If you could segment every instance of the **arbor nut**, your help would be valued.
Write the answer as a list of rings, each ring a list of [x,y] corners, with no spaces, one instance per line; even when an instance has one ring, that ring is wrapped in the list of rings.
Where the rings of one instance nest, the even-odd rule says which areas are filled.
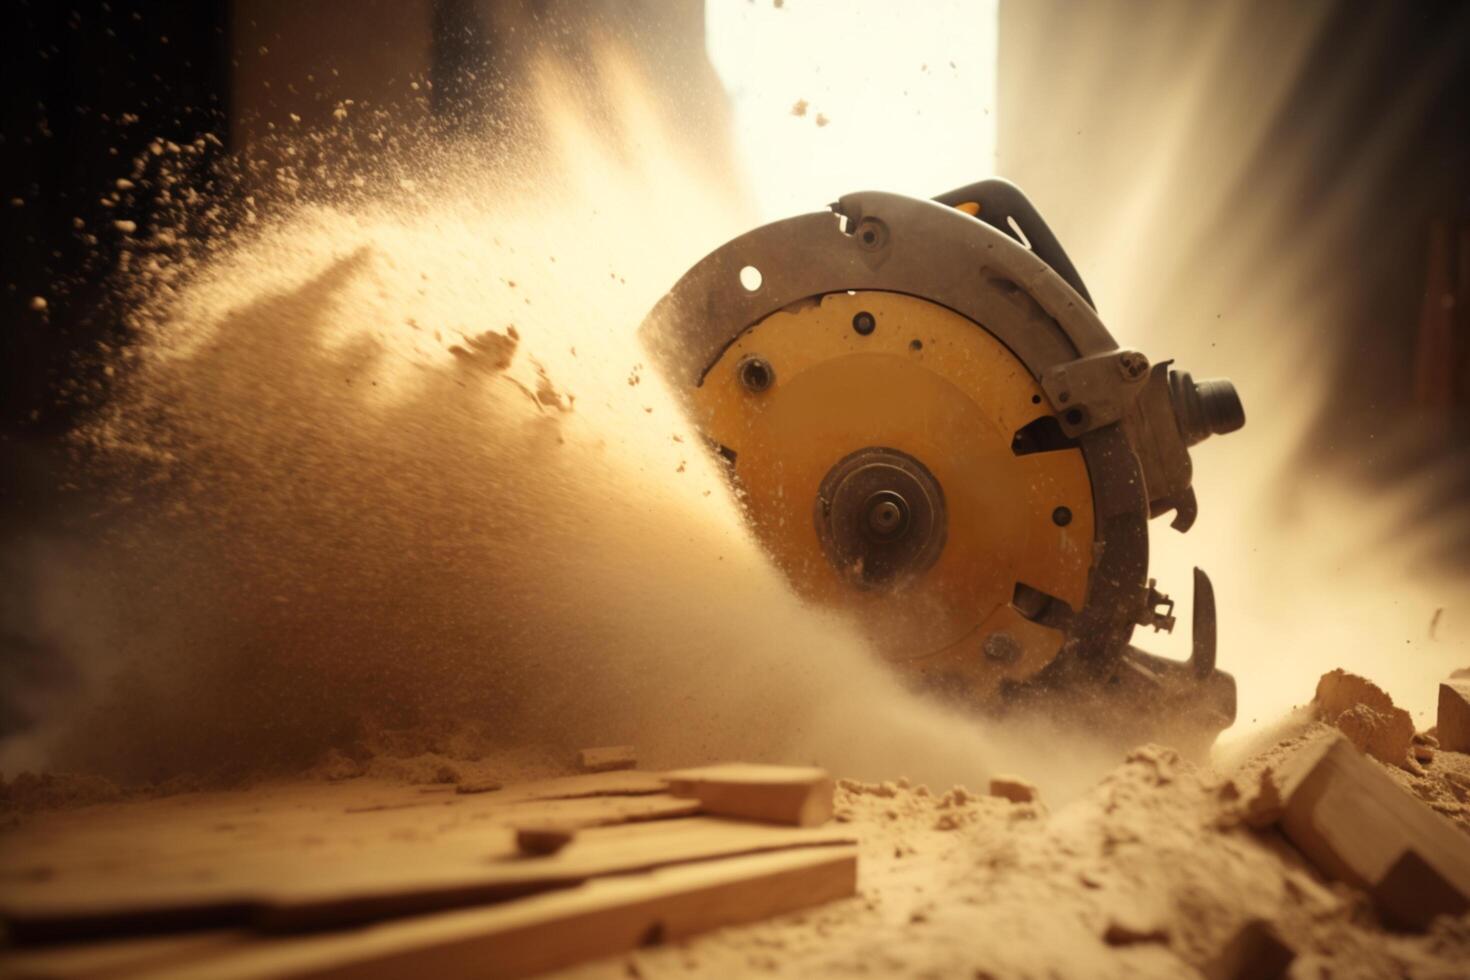
[[[1117,361],[1121,375],[1128,381],[1136,381],[1145,377],[1149,370],[1150,364],[1146,356],[1136,351],[1123,351],[1118,356]]]

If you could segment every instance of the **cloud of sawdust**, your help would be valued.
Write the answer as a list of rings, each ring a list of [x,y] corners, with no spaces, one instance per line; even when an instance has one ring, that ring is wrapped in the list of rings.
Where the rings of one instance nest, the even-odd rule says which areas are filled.
[[[292,770],[375,729],[472,723],[497,742],[565,747],[632,742],[652,766],[730,758],[816,761],[853,775],[977,783],[1013,744],[905,690],[843,621],[801,605],[743,528],[735,500],[661,381],[643,368],[634,332],[644,313],[690,262],[743,227],[733,194],[709,185],[615,63],[603,73],[621,84],[617,128],[637,135],[613,148],[550,77],[538,124],[550,143],[503,168],[486,164],[473,146],[421,147],[405,159],[352,161],[371,190],[329,203],[305,193],[278,207],[258,202],[226,244],[163,276],[143,270],[135,321],[143,341],[120,365],[124,392],[87,434],[89,459],[119,486],[101,543],[63,567],[55,624],[90,676],[87,696],[27,742],[9,745],[11,761],[42,751],[50,763],[135,780]]]
[[[132,267],[139,345],[117,359],[123,393],[89,432],[88,458],[117,491],[94,542],[48,552],[43,619],[52,642],[75,654],[86,691],[30,737],[0,745],[0,769],[38,761],[134,779],[289,770],[375,729],[472,723],[506,744],[635,743],[651,766],[728,757],[822,762],[845,774],[975,783],[995,767],[1026,772],[1058,799],[1113,761],[1112,748],[1012,726],[996,731],[907,692],[843,622],[800,604],[743,529],[735,501],[633,339],[640,318],[689,264],[751,223],[738,188],[723,186],[641,94],[634,74],[609,60],[598,69],[602,112],[590,119],[567,81],[543,72],[530,140],[502,164],[475,143],[434,141],[369,156],[356,139],[333,187],[294,173],[280,200],[245,185],[223,206],[231,221],[184,262],[142,252]],[[1002,172],[1028,188],[1068,246],[1120,342],[1240,384],[1251,424],[1195,453],[1202,520],[1185,539],[1156,527],[1154,571],[1169,588],[1199,562],[1214,575],[1221,604],[1221,666],[1238,674],[1245,725],[1307,698],[1318,673],[1337,665],[1363,670],[1422,713],[1428,678],[1465,656],[1470,590],[1422,561],[1424,542],[1401,531],[1420,500],[1412,490],[1370,504],[1333,480],[1286,480],[1327,384],[1311,348],[1336,311],[1319,288],[1332,237],[1363,200],[1346,192],[1283,254],[1269,209],[1234,210],[1239,181],[1316,28],[1308,17],[1277,36],[1269,70],[1238,72],[1232,7],[1207,29],[1165,17],[1150,40],[1194,48],[1194,57],[1139,62],[1125,93],[1087,83],[1114,70],[1091,30],[1075,30],[1076,56],[1036,60],[1070,69],[1034,83],[1055,125],[1033,128],[1001,158]],[[1099,112],[1100,91],[1148,122],[1128,140],[1089,141],[1086,170],[1059,140]],[[1449,609],[1430,647],[1423,626],[1437,607]],[[1160,67],[1184,63],[1196,74],[1160,81]],[[332,156],[331,138],[300,155]]]

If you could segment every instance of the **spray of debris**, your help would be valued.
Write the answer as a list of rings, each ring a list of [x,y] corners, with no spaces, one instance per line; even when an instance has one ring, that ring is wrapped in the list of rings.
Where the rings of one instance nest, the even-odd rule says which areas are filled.
[[[230,192],[199,200],[172,162],[189,158],[166,147],[142,160],[133,181],[179,181],[174,210],[156,218],[127,263],[137,344],[112,356],[122,391],[85,434],[85,459],[119,491],[93,524],[101,541],[53,570],[48,618],[89,679],[83,696],[31,739],[9,745],[11,767],[32,757],[133,782],[190,774],[227,778],[307,767],[332,750],[362,746],[389,732],[453,733],[468,727],[495,745],[635,742],[649,765],[737,757],[818,761],[857,775],[902,772],[938,783],[981,779],[1002,747],[975,724],[905,692],[845,623],[801,605],[744,530],[735,501],[658,378],[643,370],[633,331],[648,308],[686,266],[746,224],[645,102],[629,69],[606,63],[622,114],[613,127],[638,137],[609,147],[606,122],[582,117],[574,91],[547,73],[535,121],[540,148],[501,166],[477,145],[417,139],[411,153],[385,143],[331,162],[352,140],[328,135],[272,147],[273,167],[244,165]]]

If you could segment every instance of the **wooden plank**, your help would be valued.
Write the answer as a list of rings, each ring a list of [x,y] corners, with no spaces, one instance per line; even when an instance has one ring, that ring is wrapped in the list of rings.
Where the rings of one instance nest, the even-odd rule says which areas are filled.
[[[340,879],[322,884],[302,882],[271,894],[253,920],[257,927],[272,931],[295,931],[330,928],[512,899],[536,893],[573,887],[595,877],[642,871],[694,861],[811,846],[856,843],[852,832],[782,827],[698,817],[650,824],[632,824],[582,830],[568,846],[553,855],[484,861],[481,865],[434,869],[385,881],[370,869],[350,880]]]
[[[294,828],[268,834],[269,821],[214,837],[207,850],[195,840],[212,840],[208,831],[198,832],[173,810],[175,824],[162,826],[163,840],[150,839],[160,828],[137,828],[138,842],[90,832],[84,823],[58,836],[35,835],[24,865],[47,868],[45,876],[15,874],[0,881],[0,916],[14,941],[30,943],[225,927],[251,923],[296,887],[353,889],[367,877],[384,889],[420,887],[424,879],[449,880],[484,871],[489,860],[518,856],[515,827],[540,824],[576,829],[686,817],[699,811],[699,802],[656,793],[589,797],[576,795],[610,785],[602,776],[525,785],[501,802],[473,796],[439,815],[418,810],[347,814],[340,808],[310,815],[318,844],[304,847]],[[540,886],[519,881],[500,890],[509,895],[567,884],[564,878]],[[420,835],[414,828],[453,816],[454,828]],[[650,782],[613,782],[618,789],[649,786]],[[167,833],[178,839],[178,853],[168,851]],[[11,839],[6,849],[25,847]],[[515,873],[534,878],[525,868]]]
[[[1470,907],[1470,838],[1399,787],[1388,774],[1362,755],[1343,737],[1334,735],[1306,748],[1287,764],[1282,775],[1283,814],[1279,823],[1290,840],[1324,872],[1370,892],[1383,915],[1400,924],[1422,928],[1439,914],[1458,914]]]
[[[582,749],[578,755],[578,766],[585,772],[596,773],[619,770],[631,770],[637,765],[636,752],[634,746],[607,746]]]
[[[412,976],[498,980],[521,977],[734,924],[755,921],[855,894],[857,855],[854,847],[823,847],[709,861],[589,882],[576,888],[499,905],[380,924],[343,934],[269,939],[181,967],[148,972],[160,980],[205,976],[221,980],[390,980]]]
[[[560,777],[505,788],[500,795],[502,801],[566,799],[600,796],[630,796],[667,793],[667,782],[661,774],[627,770],[598,773],[586,773],[572,776]]]
[[[173,936],[126,939],[30,949],[0,949],[0,976],[10,980],[78,980],[146,975],[161,969],[193,965],[204,959],[237,949],[257,938],[248,932],[233,930]]]
[[[666,774],[671,795],[697,798],[704,812],[711,814],[807,827],[819,825],[830,819],[833,810],[834,782],[824,770],[816,768],[733,763],[677,771]]]

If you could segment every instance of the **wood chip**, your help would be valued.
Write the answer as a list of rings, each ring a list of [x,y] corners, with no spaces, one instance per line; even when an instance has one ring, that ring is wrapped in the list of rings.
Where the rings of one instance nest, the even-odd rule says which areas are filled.
[[[471,795],[497,791],[502,789],[502,783],[492,780],[483,780],[481,781],[468,781],[457,784],[455,788],[455,793],[463,795]]]
[[[670,794],[699,800],[702,811],[711,814],[805,827],[818,826],[832,817],[835,783],[825,771],[817,768],[733,763],[677,771],[666,774]]]
[[[1452,679],[1439,684],[1438,708],[1436,734],[1441,748],[1448,751],[1470,752],[1470,680]]]
[[[637,763],[635,747],[631,746],[610,746],[604,747],[587,748],[580,751],[578,758],[578,764],[582,771],[592,773],[631,769],[635,768]]]
[[[989,795],[1006,799],[1013,803],[1034,803],[1039,801],[1039,790],[1031,783],[1019,777],[1006,775],[999,775],[990,779],[989,790]]]
[[[1284,976],[1296,957],[1296,953],[1281,937],[1274,927],[1264,920],[1252,919],[1243,924],[1234,934],[1217,956],[1204,967],[1203,972],[1207,980],[1276,980]]]
[[[516,844],[521,853],[529,855],[549,855],[558,852],[574,839],[575,833],[574,829],[542,826],[543,827],[517,827],[516,832]]]

